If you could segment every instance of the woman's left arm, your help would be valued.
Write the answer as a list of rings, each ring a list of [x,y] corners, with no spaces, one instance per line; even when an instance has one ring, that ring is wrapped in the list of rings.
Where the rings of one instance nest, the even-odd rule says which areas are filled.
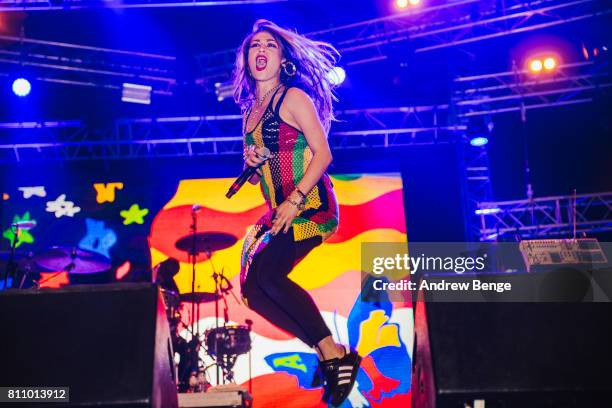
[[[302,193],[307,195],[322,177],[332,160],[332,156],[325,132],[319,118],[315,107],[309,96],[303,91],[297,88],[291,88],[287,93],[285,106],[288,118],[302,131],[313,154],[312,158],[301,181],[296,186]],[[277,208],[276,217],[272,231],[275,235],[281,229],[286,233],[298,212],[297,207],[286,201]],[[294,191],[288,198],[292,201],[297,202],[302,201],[302,197]]]

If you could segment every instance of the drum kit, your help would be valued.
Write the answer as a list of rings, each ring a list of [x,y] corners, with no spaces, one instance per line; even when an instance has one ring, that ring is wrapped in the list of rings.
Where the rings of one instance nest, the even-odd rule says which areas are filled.
[[[73,276],[80,275],[93,274],[109,270],[111,266],[110,259],[98,253],[74,247],[55,246],[36,254],[11,251],[7,252],[0,252],[0,269],[5,272],[0,287],[2,289],[10,287],[18,289],[24,289],[32,287],[38,287],[58,277],[61,273],[65,272]],[[45,271],[59,271],[41,281],[40,272]]]
[[[231,295],[240,303],[232,290],[233,286],[222,271],[217,274],[211,259],[213,252],[230,247],[237,241],[234,236],[218,232],[201,233],[197,231],[197,211],[192,211],[193,222],[190,228],[190,234],[178,240],[175,244],[176,248],[188,253],[192,271],[191,292],[180,293],[173,278],[179,272],[179,262],[171,257],[155,266],[152,272],[153,280],[160,288],[169,324],[172,341],[176,359],[176,378],[179,392],[192,392],[205,391],[213,380],[211,370],[216,369],[216,384],[232,383],[234,379],[233,369],[239,356],[250,353],[251,345],[250,335],[252,322],[247,319],[244,325],[230,325],[229,320],[227,297]],[[16,252],[14,246],[10,252],[0,253],[0,267],[6,271],[0,290],[9,286],[16,288],[40,287],[43,283],[55,278],[62,272],[67,272],[69,276],[99,273],[110,269],[111,263],[108,258],[96,252],[74,247],[55,246],[36,254]],[[213,271],[212,275],[215,285],[214,292],[196,292],[196,260],[209,259]],[[215,326],[200,333],[200,304],[215,302]],[[191,304],[190,324],[184,323],[182,317],[185,304]],[[42,270],[61,271],[41,279],[40,274]],[[223,303],[223,320],[220,326],[220,303]],[[178,333],[183,329],[191,340],[187,340]],[[208,359],[201,358],[201,350],[205,351]],[[12,277],[12,284],[8,285],[8,277]]]

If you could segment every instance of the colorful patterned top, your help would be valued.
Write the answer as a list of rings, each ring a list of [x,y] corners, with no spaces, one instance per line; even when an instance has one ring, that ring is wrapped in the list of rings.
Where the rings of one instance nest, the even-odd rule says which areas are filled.
[[[271,238],[270,229],[275,208],[285,200],[294,190],[303,177],[313,156],[312,152],[303,133],[280,118],[279,110],[289,88],[285,88],[273,110],[272,105],[278,90],[274,93],[261,119],[252,131],[245,132],[245,146],[254,145],[258,147],[267,147],[273,155],[260,169],[264,175],[260,179],[260,187],[269,210],[261,217],[253,228],[248,232],[243,245],[241,268],[241,282],[244,283],[248,269],[254,256],[262,250]],[[319,235],[324,241],[335,232],[338,226],[338,206],[331,181],[327,173],[324,174],[307,196],[304,210],[299,212],[292,223],[294,240],[299,241]],[[249,110],[245,124],[248,122]]]

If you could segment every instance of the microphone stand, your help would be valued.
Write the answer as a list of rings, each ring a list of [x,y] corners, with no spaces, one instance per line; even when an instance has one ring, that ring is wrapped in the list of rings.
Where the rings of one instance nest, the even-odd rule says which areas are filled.
[[[217,337],[219,333],[218,328],[219,330],[219,298],[218,300],[219,288],[218,276],[215,271],[213,274],[215,282],[215,340],[214,344],[216,360],[219,358],[218,352],[217,341]],[[220,383],[219,379],[220,375],[220,367],[218,363],[216,366],[216,381],[218,386]],[[214,272],[214,265],[213,270]]]
[[[13,287],[16,267],[14,260],[16,249],[17,241],[20,229],[19,230],[19,225],[15,225],[15,230],[13,239],[11,245],[8,262],[7,263],[5,273],[5,277],[3,285],[3,290],[8,288],[8,281],[9,273],[11,276],[11,287]]]
[[[248,357],[249,361],[248,365],[249,367],[249,384],[248,382],[249,394],[253,395],[252,394],[252,347],[249,348],[249,353]],[[248,328],[249,334],[250,335],[252,329],[253,321],[249,319],[246,319],[245,322],[246,323]]]
[[[192,219],[192,223],[190,227],[192,238],[192,247],[190,252],[192,269],[192,284],[191,291],[192,295],[191,316],[192,322],[191,320],[192,329],[191,329],[193,348],[192,353],[196,353],[196,356],[192,356],[192,361],[199,361],[198,349],[195,345],[195,341],[200,341],[199,324],[199,319],[196,319],[196,307],[195,290],[196,268],[196,258],[197,252],[196,248],[197,244],[197,212],[193,208],[191,213]],[[199,301],[198,303],[198,316],[199,314]]]

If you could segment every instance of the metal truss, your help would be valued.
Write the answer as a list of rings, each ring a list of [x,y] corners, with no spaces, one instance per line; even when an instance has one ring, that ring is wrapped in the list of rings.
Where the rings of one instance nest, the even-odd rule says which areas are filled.
[[[102,1],[84,0],[57,0],[53,1],[35,0],[0,0],[0,11],[33,11],[70,10],[92,8],[113,8],[117,9],[138,8],[184,7],[220,6],[285,2],[291,0],[235,0],[203,1],[175,0],[171,1],[155,0],[106,0]]]
[[[611,3],[594,0],[551,0],[523,1],[519,0],[493,1],[461,0],[432,6],[412,9],[408,11],[347,25],[309,33],[310,38],[329,41],[337,47],[342,56],[341,63],[346,66],[369,63],[394,58],[406,59],[411,53],[422,53],[449,47],[453,47],[556,26],[571,23],[609,16],[612,11]],[[200,63],[202,74],[198,82],[209,88],[216,82],[226,81],[231,73],[235,57],[235,50],[226,50],[219,52],[197,56]]]
[[[80,121],[12,123],[0,123],[0,137],[4,142],[0,147],[0,162],[17,162],[37,160],[79,160],[151,157],[169,157],[242,154],[241,115],[236,115],[205,116],[128,119],[115,120],[107,129],[93,129]],[[449,125],[448,105],[435,106],[425,106],[345,110],[337,113],[338,121],[334,123],[329,139],[331,149],[355,149],[388,148],[417,145],[461,142],[466,127],[459,125]]]
[[[121,89],[124,82],[151,86],[153,94],[170,95],[176,84],[176,58],[172,56],[112,49],[10,36],[0,34],[0,73],[7,75],[16,74],[23,75],[22,71],[27,71],[34,80],[70,85],[116,89]]]
[[[458,117],[465,118],[509,112],[521,112],[521,116],[525,115],[528,110],[592,102],[595,97],[601,93],[610,92],[612,83],[608,61],[600,60],[561,64],[554,72],[535,74],[526,69],[515,69],[511,71],[480,75],[461,77],[455,79],[456,90],[453,99],[454,105],[459,109]]]
[[[477,147],[465,142],[463,148],[463,173],[464,187],[466,194],[467,208],[465,214],[466,233],[469,239],[478,239],[480,235],[480,226],[476,211],[482,202],[487,202],[493,199],[491,178],[490,176],[488,150],[486,145]]]
[[[466,44],[583,20],[608,14],[612,11],[609,5],[600,4],[595,0],[545,0],[531,1],[509,0],[502,2],[488,1],[460,0],[422,8],[414,8],[407,12],[313,33],[318,36],[323,34],[334,35],[334,43],[346,54],[359,54],[359,58],[351,57],[352,63],[388,56],[385,51],[393,50],[393,45],[403,42],[410,42],[409,49],[417,53]]]
[[[405,58],[411,54],[487,40],[500,37],[609,15],[612,9],[608,2],[593,0],[543,0],[533,1],[507,0],[503,2],[460,0],[442,4],[415,8],[409,11],[310,33],[312,38],[330,41],[341,51],[343,65],[362,64],[396,57]],[[124,82],[132,81],[153,87],[153,93],[169,95],[176,84],[175,57],[133,52],[7,36],[0,36],[0,72],[11,72],[22,65],[33,70],[37,80],[73,85],[102,87],[116,89]],[[59,10],[94,7],[165,7],[223,5],[280,1],[276,0],[181,1],[131,0],[115,1],[59,0],[51,2],[32,0],[0,0],[0,11],[15,10]],[[201,73],[195,83],[212,92],[216,82],[224,82],[230,77],[235,59],[235,49],[196,56]]]
[[[485,241],[492,241],[508,237],[518,240],[527,238],[573,236],[575,227],[576,234],[612,231],[612,191],[592,194],[545,197],[528,200],[503,201],[499,202],[483,202],[479,204],[480,230],[480,240]]]
[[[454,81],[455,89],[452,100],[453,107],[458,122],[469,128],[466,137],[480,136],[470,134],[470,122],[485,122],[497,114],[512,112],[519,112],[518,118],[525,123],[528,110],[550,108],[566,105],[590,103],[601,93],[610,91],[612,83],[607,61],[586,61],[560,65],[555,72],[548,74],[544,73],[536,75],[525,69],[519,70],[516,66],[513,71],[456,78]],[[492,190],[486,145],[476,148],[468,145],[464,151],[466,189],[468,201],[468,215],[466,219],[467,230],[475,237],[482,237],[480,221],[475,213],[481,203],[492,201]]]

